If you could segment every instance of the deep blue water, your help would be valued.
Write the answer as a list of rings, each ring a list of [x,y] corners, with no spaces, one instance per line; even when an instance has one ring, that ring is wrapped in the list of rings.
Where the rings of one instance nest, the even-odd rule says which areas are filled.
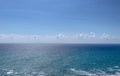
[[[118,44],[0,44],[0,76],[120,76],[120,45]]]

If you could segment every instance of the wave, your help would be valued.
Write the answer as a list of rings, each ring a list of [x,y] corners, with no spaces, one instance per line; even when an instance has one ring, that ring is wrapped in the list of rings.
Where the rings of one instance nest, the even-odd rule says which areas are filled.
[[[95,69],[87,70],[89,71],[74,68],[71,68],[67,70],[69,72],[65,73],[67,72],[64,72],[63,76],[120,76],[120,67],[118,66],[114,66],[112,67],[104,68],[105,70],[104,71],[99,69]],[[18,71],[10,69],[0,69],[0,76],[51,76],[53,75],[49,75],[50,73],[49,71],[38,71],[40,72],[36,71],[30,71],[32,72],[26,71]],[[54,76],[61,76],[59,71],[59,73],[56,73],[55,72],[54,69],[51,73],[54,73],[55,73],[55,74]],[[60,70],[58,69],[57,69],[58,71]]]
[[[70,70],[79,75],[86,76],[96,76],[96,74],[93,74],[86,71],[81,70],[77,70],[73,68],[70,69]]]
[[[77,70],[74,68],[70,68],[71,71],[75,74],[77,74],[73,76],[79,75],[77,76],[120,76],[120,70],[119,66],[115,66],[112,68],[107,68],[107,70],[106,71],[98,70],[97,69],[93,72],[89,72],[84,70]]]
[[[42,72],[18,72],[14,70],[10,70],[4,69],[1,70],[0,68],[0,76],[17,76],[15,75],[24,76],[45,76],[45,73],[41,71]]]

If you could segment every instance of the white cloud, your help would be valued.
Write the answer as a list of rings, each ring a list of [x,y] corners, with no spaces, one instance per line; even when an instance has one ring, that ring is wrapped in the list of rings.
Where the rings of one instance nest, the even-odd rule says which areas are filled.
[[[59,39],[66,39],[67,37],[67,36],[63,34],[60,34],[56,35],[56,38]]]
[[[87,34],[85,33],[83,33],[72,35],[59,34],[55,35],[27,35],[13,34],[0,34],[0,43],[6,43],[4,42],[9,43],[9,42],[12,43],[85,43],[89,42],[87,43],[91,42],[89,43],[104,42],[120,42],[120,38],[115,39],[117,38],[115,37],[114,37],[106,33],[102,33],[101,35],[97,35],[93,32],[91,32]]]
[[[96,34],[94,32],[90,32],[89,34],[82,33],[77,36],[79,40],[80,39],[86,39],[84,40],[96,38]]]
[[[111,37],[109,34],[105,33],[104,33],[99,37],[102,39],[109,40]]]
[[[90,37],[91,38],[95,38],[96,36],[97,35],[93,32],[90,32],[89,38]]]

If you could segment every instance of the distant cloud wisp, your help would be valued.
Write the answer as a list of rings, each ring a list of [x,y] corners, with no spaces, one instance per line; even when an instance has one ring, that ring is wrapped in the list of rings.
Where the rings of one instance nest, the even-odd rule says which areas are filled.
[[[55,35],[27,35],[13,34],[0,34],[0,43],[99,43],[103,42],[101,43],[108,42],[120,42],[120,39],[118,37],[114,37],[106,33],[102,33],[101,35],[96,35],[96,33],[92,32],[88,33],[89,34],[82,33],[74,35],[59,34]]]

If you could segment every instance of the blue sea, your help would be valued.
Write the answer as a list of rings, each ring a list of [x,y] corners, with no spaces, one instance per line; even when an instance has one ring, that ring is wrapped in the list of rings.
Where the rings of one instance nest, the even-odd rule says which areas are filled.
[[[120,45],[118,44],[0,44],[0,76],[120,76]]]

